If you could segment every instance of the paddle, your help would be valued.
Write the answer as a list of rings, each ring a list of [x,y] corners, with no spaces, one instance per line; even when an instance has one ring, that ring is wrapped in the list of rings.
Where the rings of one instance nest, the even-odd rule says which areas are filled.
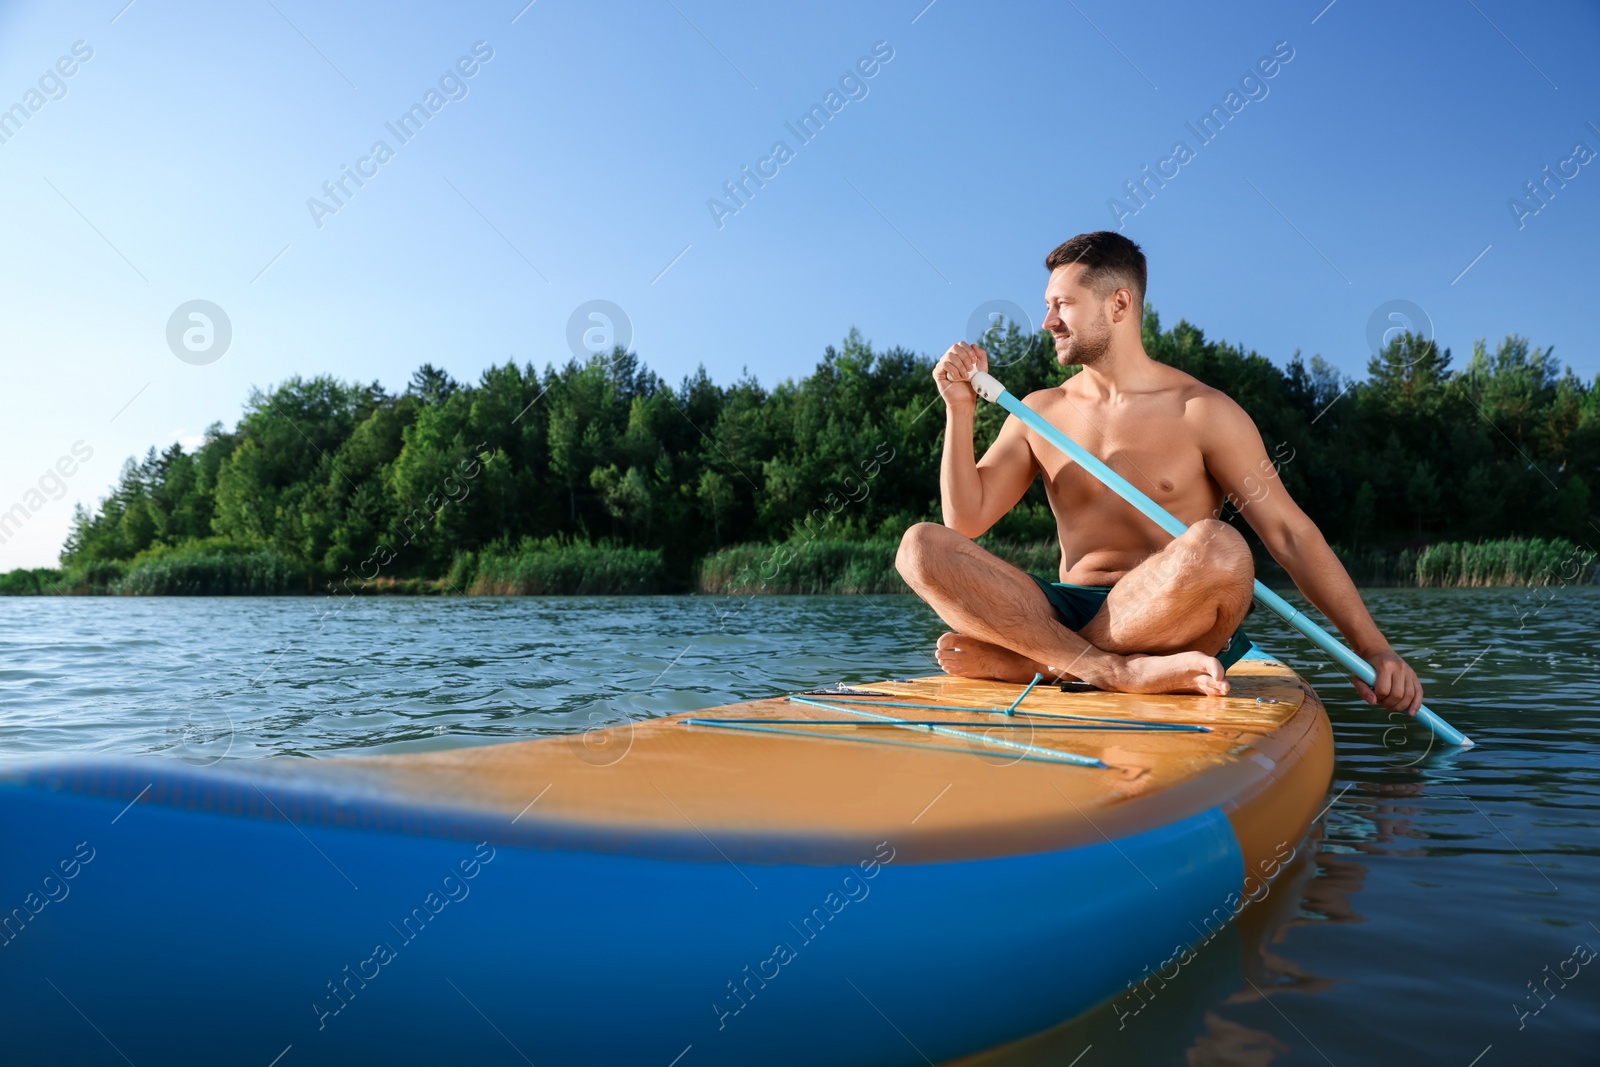
[[[1188,528],[1128,481],[1021,402],[996,379],[985,371],[974,371],[968,379],[975,391],[986,400],[999,404],[1157,524],[1176,538]],[[1375,684],[1376,672],[1371,666],[1257,579],[1254,583],[1254,597],[1319,646],[1337,662],[1369,685]],[[1475,744],[1424,705],[1416,712],[1416,718],[1424,723],[1441,739],[1464,748],[1472,748]]]

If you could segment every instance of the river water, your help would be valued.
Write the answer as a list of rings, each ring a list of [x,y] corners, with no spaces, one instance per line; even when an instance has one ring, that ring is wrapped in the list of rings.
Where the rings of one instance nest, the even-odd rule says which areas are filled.
[[[1309,644],[1258,609],[1248,627],[1261,645],[1295,665],[1321,693],[1334,723],[1339,757],[1320,833],[1263,901],[1207,946],[1134,1018],[1103,1009],[985,1061],[1000,1065],[1257,1064],[1436,1063],[1472,1067],[1533,1063],[1600,1064],[1600,961],[1584,962],[1600,945],[1600,687],[1596,681],[1600,588],[1538,590],[1372,590],[1366,596],[1377,620],[1421,674],[1430,706],[1480,743],[1471,752],[1443,751],[1365,704]],[[180,598],[7,598],[0,601],[0,761],[56,756],[158,754],[200,763],[271,756],[410,752],[559,734],[828,684],[935,673],[930,647],[943,626],[913,597],[698,597],[462,599]]]

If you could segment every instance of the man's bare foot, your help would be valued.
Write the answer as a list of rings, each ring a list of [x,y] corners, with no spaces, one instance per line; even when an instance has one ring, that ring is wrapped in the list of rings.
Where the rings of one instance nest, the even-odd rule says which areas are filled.
[[[1121,657],[1113,678],[1091,679],[1103,689],[1140,694],[1186,693],[1210,696],[1225,696],[1231,688],[1219,660],[1199,652],[1189,651],[1167,655],[1134,654]],[[935,655],[942,670],[953,676],[1020,684],[1031,682],[1036,674],[1043,674],[1052,681],[1057,680],[1047,668],[1012,650],[959,633],[947,632],[938,639]]]
[[[1133,693],[1195,693],[1208,696],[1225,696],[1231,688],[1219,660],[1199,652],[1190,651],[1167,655],[1129,655],[1124,657],[1116,686],[1117,690]]]
[[[1036,674],[1047,673],[1045,669],[1024,656],[1003,647],[962,634],[947,631],[938,639],[935,654],[941,669],[953,676],[1021,684],[1031,682]]]

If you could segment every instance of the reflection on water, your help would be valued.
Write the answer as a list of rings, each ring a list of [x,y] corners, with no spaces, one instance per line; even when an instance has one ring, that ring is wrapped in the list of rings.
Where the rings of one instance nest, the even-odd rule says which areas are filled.
[[[1600,1063],[1600,967],[1578,965],[1577,944],[1600,946],[1600,707],[1594,636],[1600,625],[1600,589],[1559,588],[1530,613],[1524,590],[1381,590],[1367,596],[1377,620],[1422,676],[1431,706],[1480,743],[1468,753],[1437,748],[1428,736],[1358,702],[1346,680],[1302,639],[1256,612],[1251,633],[1302,671],[1327,702],[1339,752],[1326,818],[1263,899],[1150,986],[1132,1015],[1126,994],[1085,1017],[970,1062],[997,1065],[1447,1064]],[[0,759],[67,753],[160,753],[201,763],[261,756],[413,751],[560,733],[826,684],[933,673],[932,642],[943,627],[911,597],[758,598],[735,612],[713,598],[661,598],[359,600],[325,619],[318,599],[233,600],[9,599],[0,603]]]
[[[1153,973],[1143,968],[1127,991],[1087,1015],[1010,1046],[959,1061],[959,1067],[1031,1067],[1078,1062],[1112,1064],[1267,1064],[1291,1048],[1271,1031],[1240,1022],[1229,1009],[1230,1005],[1251,1003],[1288,988],[1315,993],[1331,983],[1307,972],[1299,964],[1276,955],[1271,947],[1300,916],[1299,904],[1317,869],[1307,852],[1314,841],[1304,844],[1264,896],[1194,952]]]

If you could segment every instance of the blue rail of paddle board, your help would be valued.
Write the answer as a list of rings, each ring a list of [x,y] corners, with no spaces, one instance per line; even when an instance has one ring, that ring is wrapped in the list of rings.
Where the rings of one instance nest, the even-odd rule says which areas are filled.
[[[828,867],[665,858],[469,841],[407,832],[230,815],[227,802],[209,812],[86,794],[14,778],[0,785],[0,995],[6,1063],[99,1064],[316,1064],[672,1064],[863,1064],[935,1063],[1044,1029],[1122,991],[1224,920],[1245,876],[1239,847],[1225,816],[1213,809],[1159,829],[1071,850],[973,861],[916,864],[893,858],[894,839],[856,866]]]

